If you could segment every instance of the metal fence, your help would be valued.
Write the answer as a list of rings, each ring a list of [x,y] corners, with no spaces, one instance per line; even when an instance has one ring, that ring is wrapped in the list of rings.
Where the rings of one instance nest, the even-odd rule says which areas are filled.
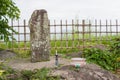
[[[66,49],[75,49],[73,48],[82,49],[86,47],[89,47],[96,44],[102,44],[106,42],[110,42],[112,41],[112,37],[119,36],[120,36],[120,25],[118,20],[113,21],[111,20],[107,20],[103,21],[99,20],[70,20],[72,21],[63,20],[57,21],[53,20],[55,21],[50,21],[49,25],[50,27],[50,40],[51,48],[57,49],[61,49],[65,48]],[[28,24],[26,24],[26,20],[23,21],[23,25],[20,25],[19,21],[20,20],[16,21],[16,25],[15,26],[14,21],[11,21],[11,27],[12,27],[19,33],[17,34],[12,33],[13,35],[16,39],[16,41],[11,40],[11,49],[22,49],[26,50],[30,49],[30,34]],[[15,42],[16,43],[18,44],[16,48],[14,46]],[[20,46],[22,45],[23,47]]]

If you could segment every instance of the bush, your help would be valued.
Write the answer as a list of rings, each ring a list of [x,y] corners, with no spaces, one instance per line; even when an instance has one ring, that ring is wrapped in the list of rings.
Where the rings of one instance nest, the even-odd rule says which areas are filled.
[[[120,38],[115,38],[111,44],[110,47],[110,51],[115,54],[119,54],[120,57]]]
[[[96,48],[92,48],[84,49],[83,53],[83,57],[85,57],[89,63],[90,62],[91,62],[99,65],[105,69],[110,70],[114,70],[114,71],[119,68],[120,68],[120,38],[115,38],[111,43],[111,44],[108,50],[103,50],[105,51]]]
[[[60,77],[58,76],[51,76],[49,75],[50,69],[46,68],[38,69],[36,69],[32,71],[31,70],[27,70],[17,71],[17,72],[10,68],[9,68],[5,70],[4,69],[1,70],[0,68],[0,80],[60,80]],[[4,70],[4,72],[2,71]],[[12,71],[14,72],[11,72]]]
[[[120,67],[120,62],[118,61],[117,60],[117,55],[119,54],[114,54],[110,52],[105,50],[105,51],[95,48],[87,48],[89,49],[84,49],[83,53],[83,57],[85,57],[88,62],[91,62],[99,65],[103,68],[107,70],[112,70],[113,71]]]
[[[47,76],[48,76],[49,69],[45,68],[41,68],[43,69],[38,70],[40,69],[36,69],[34,72],[33,78],[36,79],[47,80]]]
[[[22,76],[22,78],[29,80],[59,80],[59,77],[55,76],[57,77],[48,76],[50,75],[48,74],[50,71],[51,70],[47,68],[43,68],[41,69],[35,69],[34,71],[26,70],[25,70],[21,72]]]
[[[29,80],[31,79],[33,72],[29,70],[23,70],[22,72],[21,70],[22,78]]]

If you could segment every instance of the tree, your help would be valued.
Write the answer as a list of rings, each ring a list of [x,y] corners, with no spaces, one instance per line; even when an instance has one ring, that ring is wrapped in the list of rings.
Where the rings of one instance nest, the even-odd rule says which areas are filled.
[[[4,40],[6,42],[10,40],[10,38],[13,39],[13,37],[11,32],[16,33],[16,32],[13,28],[8,25],[9,20],[12,19],[13,20],[14,19],[18,19],[20,14],[20,10],[18,8],[12,0],[0,0],[0,40]]]

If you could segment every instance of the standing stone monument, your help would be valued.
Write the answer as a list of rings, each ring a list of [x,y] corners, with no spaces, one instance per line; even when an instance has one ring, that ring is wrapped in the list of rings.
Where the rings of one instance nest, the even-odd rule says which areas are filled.
[[[32,62],[45,61],[49,60],[49,56],[50,52],[49,48],[50,46],[49,38],[50,34],[50,29],[48,25],[49,22],[48,19],[47,11],[42,9],[43,10],[35,10],[32,15],[29,21],[30,35],[31,49],[31,60]]]

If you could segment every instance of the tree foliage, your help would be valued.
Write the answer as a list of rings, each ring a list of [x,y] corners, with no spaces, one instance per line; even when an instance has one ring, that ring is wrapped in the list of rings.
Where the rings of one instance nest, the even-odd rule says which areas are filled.
[[[8,25],[10,19],[14,20],[12,19],[18,19],[20,14],[20,12],[18,8],[12,0],[0,0],[0,40],[2,40],[6,41],[6,42],[10,40],[11,37],[13,39],[12,33],[10,32],[16,33],[16,32],[13,28]]]

